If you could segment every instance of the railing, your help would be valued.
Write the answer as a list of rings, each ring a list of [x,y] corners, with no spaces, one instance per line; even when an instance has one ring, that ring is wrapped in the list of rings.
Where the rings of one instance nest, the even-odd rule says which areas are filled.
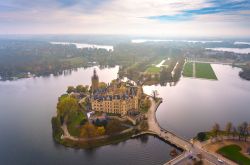
[[[164,164],[165,165],[173,165],[179,162],[187,157],[187,156],[185,152],[180,155],[171,160]]]

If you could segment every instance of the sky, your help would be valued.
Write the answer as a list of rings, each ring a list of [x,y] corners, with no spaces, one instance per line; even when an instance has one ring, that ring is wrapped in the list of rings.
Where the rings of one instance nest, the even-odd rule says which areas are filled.
[[[111,34],[134,35],[161,36],[166,36],[177,37],[179,36],[186,37],[250,37],[250,0],[0,0],[0,34]]]

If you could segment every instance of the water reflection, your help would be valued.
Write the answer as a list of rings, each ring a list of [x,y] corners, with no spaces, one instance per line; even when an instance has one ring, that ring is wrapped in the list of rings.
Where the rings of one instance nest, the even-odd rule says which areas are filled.
[[[220,124],[222,129],[229,120],[236,125],[244,121],[249,121],[250,112],[249,109],[250,87],[250,82],[241,79],[238,75],[240,69],[224,65],[214,64],[212,66],[218,78],[218,81],[212,81],[199,79],[183,78],[180,80],[176,86],[168,86],[164,87],[160,86],[144,86],[144,92],[151,94],[153,89],[159,91],[159,96],[163,98],[163,102],[158,109],[157,114],[157,119],[164,128],[172,130],[178,134],[189,139],[195,136],[198,132],[210,130],[213,124],[216,122]]]
[[[65,147],[54,142],[52,135],[51,121],[51,117],[55,115],[58,96],[65,92],[69,85],[90,84],[93,71],[93,67],[89,68],[82,68],[75,70],[64,71],[62,75],[43,77],[38,77],[25,79],[21,79],[14,81],[0,81],[0,132],[4,132],[4,136],[0,136],[0,164],[23,165],[44,164],[49,165],[58,164],[62,165],[75,164],[95,165],[102,164],[116,164],[125,165],[129,164],[140,165],[144,165],[146,161],[148,165],[162,164],[171,159],[168,154],[172,147],[156,138],[152,137],[143,137],[143,140],[131,139],[127,141],[90,150],[74,149]],[[99,75],[100,81],[109,82],[113,79],[117,78],[118,66],[111,68],[105,68],[101,69],[95,66]]]

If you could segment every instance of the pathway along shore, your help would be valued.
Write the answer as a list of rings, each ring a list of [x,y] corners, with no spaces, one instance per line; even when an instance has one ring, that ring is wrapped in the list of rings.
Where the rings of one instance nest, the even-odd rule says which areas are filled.
[[[183,149],[184,151],[182,154],[173,159],[166,163],[164,164],[167,165],[186,165],[188,161],[188,156],[190,155],[194,156],[201,153],[203,162],[208,165],[221,165],[221,164],[218,160],[218,159],[223,160],[223,165],[235,165],[237,164],[225,158],[220,155],[209,152],[205,150],[202,146],[197,143],[192,144],[191,142],[183,138],[172,132],[160,127],[159,123],[157,121],[156,117],[156,113],[157,109],[162,102],[162,100],[161,100],[157,102],[151,97],[150,98],[151,102],[151,106],[147,114],[148,121],[149,131],[140,134],[138,135],[147,134],[151,134],[155,135],[176,146]]]
[[[172,132],[160,127],[159,123],[157,121],[156,117],[156,113],[157,109],[162,102],[162,99],[156,102],[152,97],[150,97],[151,105],[147,113],[148,122],[149,130],[136,135],[131,136],[134,137],[139,136],[145,134],[149,134],[157,136],[162,139],[184,150],[184,152],[180,155],[166,163],[164,164],[167,165],[186,165],[188,160],[188,156],[190,155],[195,156],[193,155],[201,154],[202,156],[202,160],[204,160],[205,164],[212,165],[221,165],[221,163],[217,161],[219,160],[217,159],[223,160],[223,165],[235,165],[237,164],[225,158],[220,155],[206,151],[199,143],[192,144],[191,142],[183,138]],[[98,140],[107,138],[107,135],[106,135],[92,139],[86,138],[80,138],[72,136],[68,131],[67,126],[65,123],[61,127],[63,131],[64,132],[61,138],[64,139],[69,139],[73,141],[85,141]],[[120,134],[122,134],[131,131],[132,127],[119,133]]]

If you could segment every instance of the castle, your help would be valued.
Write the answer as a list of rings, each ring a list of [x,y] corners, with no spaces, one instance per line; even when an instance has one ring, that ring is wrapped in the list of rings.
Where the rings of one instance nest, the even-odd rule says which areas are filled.
[[[123,82],[119,79],[113,80],[111,83],[104,87],[100,87],[99,84],[99,78],[95,70],[94,69],[94,73],[92,77],[91,95],[90,99],[91,101],[92,110],[101,112],[119,114],[123,116],[126,115],[130,112],[137,111],[139,110],[139,104],[142,93],[142,87],[138,86],[136,86],[133,84],[129,82]]]

